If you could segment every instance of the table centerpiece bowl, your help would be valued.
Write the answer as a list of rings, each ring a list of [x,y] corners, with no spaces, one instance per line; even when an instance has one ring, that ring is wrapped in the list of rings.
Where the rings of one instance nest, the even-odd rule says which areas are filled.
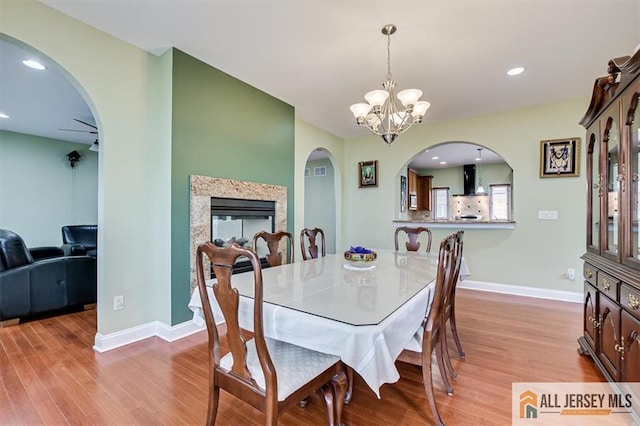
[[[377,256],[376,252],[361,246],[352,247],[350,249],[344,252],[344,258],[348,263],[348,265],[358,268],[370,268],[376,260]]]

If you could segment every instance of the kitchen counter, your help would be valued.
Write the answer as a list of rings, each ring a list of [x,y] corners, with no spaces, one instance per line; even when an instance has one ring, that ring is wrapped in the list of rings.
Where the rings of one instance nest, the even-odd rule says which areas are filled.
[[[394,220],[393,223],[395,227],[406,226],[416,226],[414,227],[422,226],[430,228],[444,228],[467,229],[515,229],[516,221],[486,221],[465,219],[463,220],[452,220],[444,221],[440,220],[436,221],[425,221],[403,220]]]

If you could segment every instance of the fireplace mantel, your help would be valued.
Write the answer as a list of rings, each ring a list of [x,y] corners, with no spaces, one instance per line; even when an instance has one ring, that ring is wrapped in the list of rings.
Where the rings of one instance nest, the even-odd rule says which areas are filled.
[[[242,199],[276,201],[275,230],[287,230],[287,187],[283,186],[195,175],[190,175],[190,282],[192,291],[197,286],[195,271],[195,257],[198,245],[207,241],[211,241],[211,197],[218,197]],[[207,269],[209,264],[205,262]]]

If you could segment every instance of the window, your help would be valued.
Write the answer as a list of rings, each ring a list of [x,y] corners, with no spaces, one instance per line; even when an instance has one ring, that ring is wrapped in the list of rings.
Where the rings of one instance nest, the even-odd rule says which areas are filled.
[[[443,188],[433,188],[432,192],[433,196],[433,220],[447,220],[449,217],[449,190],[448,186]]]
[[[326,166],[320,166],[314,168],[314,176],[326,176],[327,172],[327,170]]]
[[[492,184],[490,187],[490,202],[491,220],[511,220],[511,212],[510,201],[511,195],[510,184]]]

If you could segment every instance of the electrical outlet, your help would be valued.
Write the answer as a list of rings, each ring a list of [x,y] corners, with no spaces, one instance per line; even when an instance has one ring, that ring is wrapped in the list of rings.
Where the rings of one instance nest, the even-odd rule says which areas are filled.
[[[575,269],[571,268],[568,268],[566,273],[567,279],[572,280],[572,281],[575,280]]]
[[[121,310],[124,308],[124,297],[123,295],[119,295],[114,297],[113,305],[113,309],[114,311]]]

